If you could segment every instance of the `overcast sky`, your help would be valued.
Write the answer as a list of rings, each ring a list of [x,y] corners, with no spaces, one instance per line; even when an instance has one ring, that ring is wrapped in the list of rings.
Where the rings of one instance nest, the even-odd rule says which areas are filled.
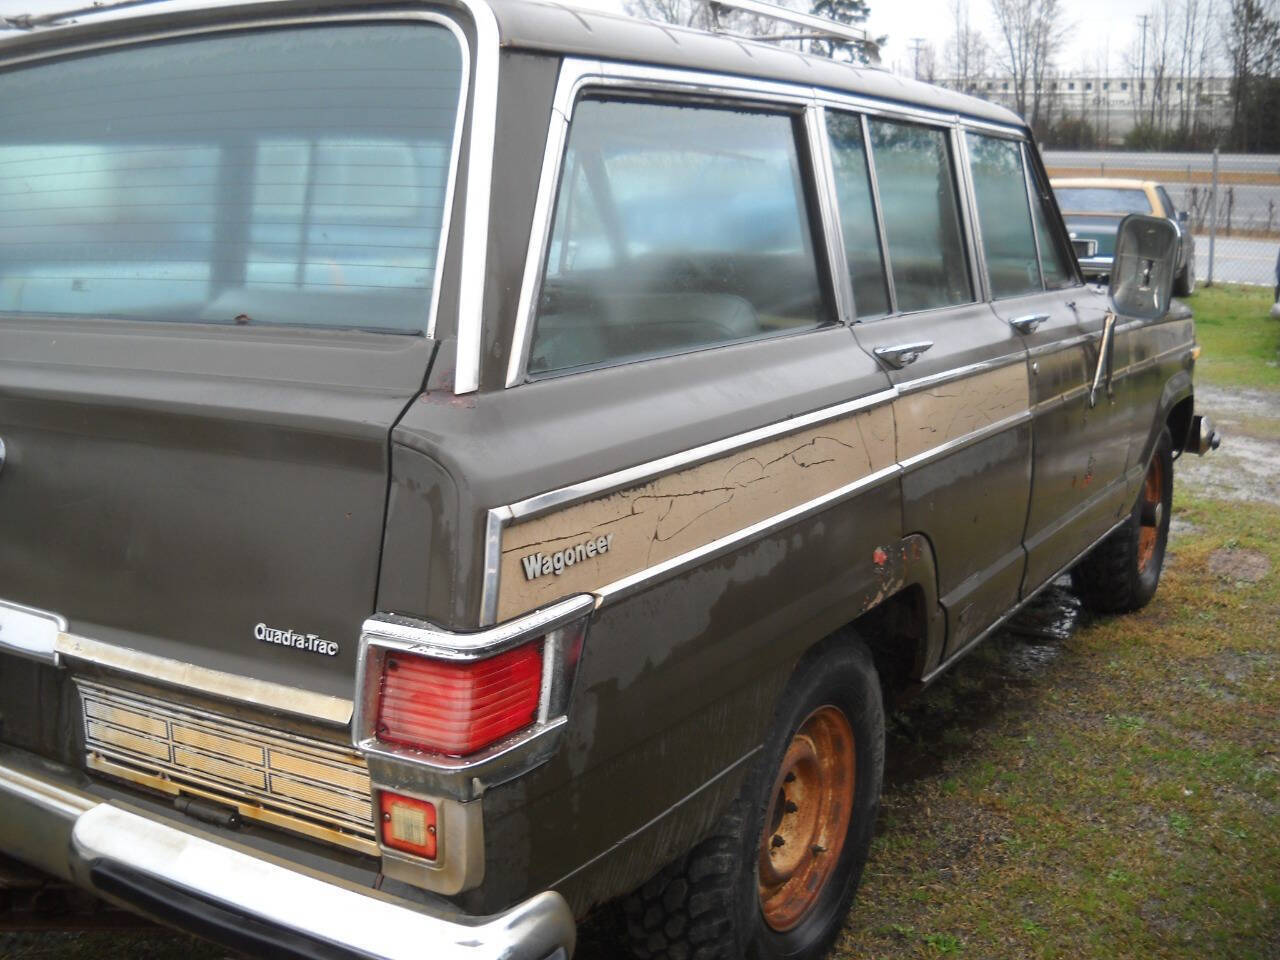
[[[1066,21],[1071,25],[1066,46],[1058,59],[1060,69],[1075,72],[1087,65],[1093,71],[1103,55],[1109,55],[1113,71],[1122,68],[1125,53],[1139,33],[1137,16],[1152,9],[1157,0],[1062,0]],[[873,36],[888,35],[888,42],[883,51],[885,65],[899,72],[911,73],[911,39],[918,37],[937,48],[940,70],[944,51],[952,32],[951,0],[868,0],[872,12],[867,25]],[[0,14],[55,10],[90,4],[92,0],[0,0]],[[991,15],[991,0],[969,0],[971,21],[974,27],[983,31],[993,46],[1000,40]],[[621,11],[624,0],[562,0],[578,6]]]

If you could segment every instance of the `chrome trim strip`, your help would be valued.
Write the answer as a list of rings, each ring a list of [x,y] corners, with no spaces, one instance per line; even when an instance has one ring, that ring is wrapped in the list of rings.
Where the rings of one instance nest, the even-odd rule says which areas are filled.
[[[904,472],[920,467],[1004,431],[1028,422],[1032,419],[1032,411],[1028,409],[990,424],[980,429],[946,442],[900,462]]]
[[[353,709],[352,701],[273,682],[212,669],[64,632],[57,638],[56,651],[68,659],[95,665],[142,679],[241,703],[339,726],[345,726],[351,718]]]
[[[825,112],[823,106],[808,106],[804,112],[805,129],[810,160],[815,173],[814,187],[822,223],[823,254],[827,262],[832,284],[839,321],[845,324],[853,322],[856,317],[856,308],[841,227],[833,162],[826,131]]]
[[[470,633],[453,632],[426,622],[389,614],[378,614],[366,620],[362,629],[362,646],[369,643],[411,654],[459,662],[468,662],[490,657],[519,645],[530,639],[560,628],[590,613],[596,605],[593,596],[579,594],[490,628]],[[357,690],[363,686],[357,681]]]
[[[989,280],[980,220],[978,214],[976,187],[972,178],[971,160],[969,155],[966,131],[955,126],[951,131],[951,149],[952,174],[957,193],[958,205],[961,218],[960,228],[965,236],[965,241],[969,254],[969,270],[971,281],[971,293],[976,302],[991,302],[992,296]]]
[[[498,93],[499,30],[495,15],[487,4],[473,0],[457,0],[471,15],[476,28],[475,73],[473,85],[462,245],[460,262],[454,393],[459,394],[473,392],[479,388],[487,252]]]
[[[19,656],[54,666],[59,666],[59,655],[57,649],[58,637],[68,629],[65,618],[55,613],[0,599],[0,652]]]
[[[1036,228],[1034,203],[1039,199],[1034,196],[1030,178],[1031,174],[1028,154],[1030,147],[1026,142],[1022,140],[1019,152],[1023,173],[1024,187],[1028,202],[1029,223],[1036,253],[1037,273],[1042,291],[1046,289],[1039,232]]]
[[[453,632],[419,620],[383,613],[364,621],[357,660],[355,713],[351,732],[352,743],[366,758],[375,787],[401,788],[467,802],[483,794],[484,790],[524,773],[551,758],[558,746],[565,727],[574,678],[589,619],[597,604],[594,595],[578,594],[491,628],[471,633]],[[377,701],[386,655],[397,652],[456,662],[475,661],[501,653],[539,637],[545,637],[539,707],[535,723],[471,755],[455,757],[378,741],[376,726]]]
[[[896,289],[884,220],[876,167],[870,133],[868,116],[865,112],[860,115],[863,139],[863,147],[866,158],[873,210],[881,256],[882,267],[885,273],[888,297],[888,316],[899,314]]]
[[[72,791],[52,782],[26,773],[0,761],[0,796],[13,797],[49,813],[68,820],[73,820],[98,804],[97,800],[77,791]]]
[[[486,525],[484,551],[484,568],[482,582],[480,626],[487,627],[495,623],[497,618],[498,592],[501,560],[501,538],[503,526],[512,519],[510,512],[506,507],[489,510],[486,516]]]
[[[408,908],[383,895],[323,879],[103,803],[78,815],[70,836],[75,856],[89,863],[111,863],[265,925],[336,945],[358,955],[396,960],[418,960],[427,944],[432,957],[441,960],[473,960],[478,956],[500,956],[517,960],[543,960],[560,949],[571,951],[575,942],[574,921],[565,901],[558,893],[546,891],[499,915],[476,922],[459,914],[456,921]]]
[[[447,250],[471,72],[471,50],[466,38],[456,21],[442,14],[407,6],[402,9],[378,10],[357,13],[336,11],[319,13],[285,12],[269,17],[234,17],[226,22],[212,24],[208,23],[142,33],[135,36],[106,38],[64,45],[19,57],[5,58],[0,44],[0,64],[7,68],[67,56],[183,38],[245,30],[269,29],[303,25],[420,20],[444,26],[453,35],[459,46],[462,63],[462,72],[437,250],[425,332],[426,337],[435,338],[441,285]],[[154,3],[131,4],[113,9],[75,11],[78,19],[41,30],[45,32],[74,29],[80,17],[86,14],[94,21],[110,21],[167,12],[162,8],[171,7],[174,14],[211,7],[237,7],[240,1],[197,3],[166,3],[161,0]],[[480,8],[491,20],[494,16],[487,5],[477,6],[473,0],[448,0],[471,12],[479,34]],[[496,23],[495,19],[493,69],[496,75]],[[496,118],[496,78],[494,82],[494,113]]]
[[[977,374],[1003,368],[1021,362],[1025,362],[1026,352],[1020,351],[972,363],[964,366],[903,382],[897,385],[898,395],[905,395]]]
[[[555,94],[531,226],[525,265],[519,297],[505,385],[511,388],[522,381],[530,350],[536,309],[535,301],[549,250],[550,232],[569,128],[569,116],[576,93],[582,82],[581,77],[569,77],[562,68]]]
[[[509,511],[510,519],[526,519],[616,489],[632,486],[651,477],[694,465],[735,450],[892,401],[900,393],[895,387],[854,400],[838,404],[716,441],[586,481],[536,495],[497,510]]]
[[[797,506],[777,514],[659,564],[649,567],[597,589],[603,605],[623,598],[633,593],[649,581],[672,575],[696,563],[713,558],[745,541],[761,536],[788,525],[806,515],[836,504],[859,492],[876,486],[901,474],[902,468],[896,463]]]
[[[1081,334],[1068,338],[1056,340],[1029,348],[1028,355],[1032,358],[1036,358],[1093,342],[1100,339],[1101,332]]]

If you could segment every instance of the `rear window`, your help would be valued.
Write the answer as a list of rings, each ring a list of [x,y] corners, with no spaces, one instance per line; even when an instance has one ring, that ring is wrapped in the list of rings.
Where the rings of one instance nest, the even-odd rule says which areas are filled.
[[[1054,187],[1060,209],[1065,212],[1088,212],[1122,214],[1138,213],[1147,215],[1153,211],[1145,191],[1139,189]]]
[[[240,324],[297,324],[414,332],[426,329],[433,297],[443,209],[463,80],[462,52],[453,32],[440,24],[313,27],[171,41],[27,67],[0,74],[0,312]]]

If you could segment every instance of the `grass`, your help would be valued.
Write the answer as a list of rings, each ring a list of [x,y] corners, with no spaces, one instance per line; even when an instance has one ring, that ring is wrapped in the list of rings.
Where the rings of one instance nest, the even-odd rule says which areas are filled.
[[[1197,336],[1204,352],[1197,364],[1197,379],[1216,386],[1280,389],[1280,322],[1269,319],[1268,312],[1273,301],[1271,288],[1234,285],[1216,285],[1211,288],[1201,286],[1187,302],[1195,313]]]

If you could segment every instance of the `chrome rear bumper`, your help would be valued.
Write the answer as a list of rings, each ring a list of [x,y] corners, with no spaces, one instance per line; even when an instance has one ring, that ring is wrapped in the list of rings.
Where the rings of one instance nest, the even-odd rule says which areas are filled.
[[[115,902],[236,949],[275,957],[356,958],[466,960],[569,960],[575,944],[574,919],[560,894],[545,891],[499,915],[480,918],[458,913],[426,912],[418,906],[317,874],[150,819],[63,785],[76,775],[17,752],[0,753],[0,850]]]

